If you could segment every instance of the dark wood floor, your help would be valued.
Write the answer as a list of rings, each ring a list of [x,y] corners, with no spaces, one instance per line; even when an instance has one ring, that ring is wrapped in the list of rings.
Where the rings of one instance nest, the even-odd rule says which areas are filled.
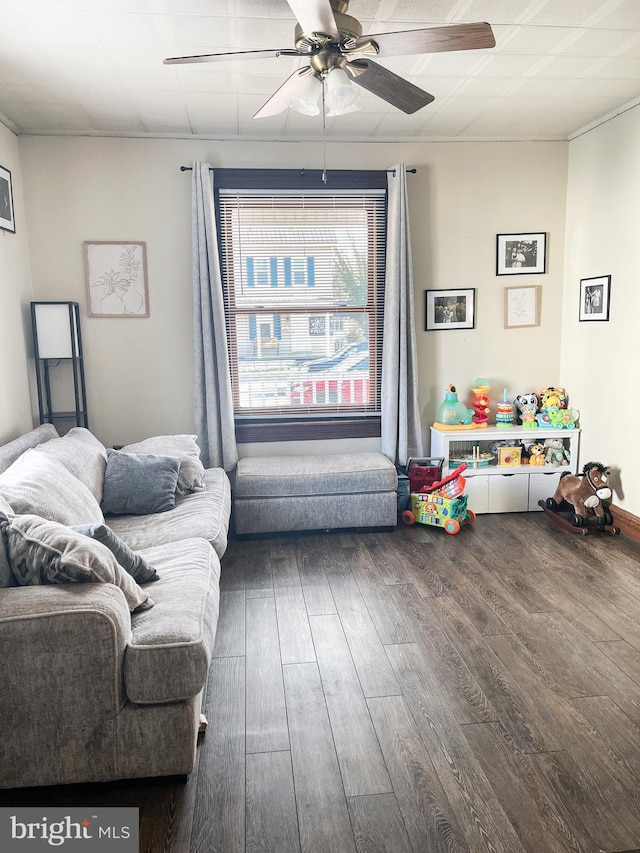
[[[638,851],[640,836],[640,546],[626,538],[595,534],[585,537],[557,530],[542,513],[483,516],[455,536],[422,526],[381,533],[316,534],[231,544],[223,560],[221,614],[205,704],[210,726],[199,746],[196,769],[186,784],[173,780],[3,794],[0,803],[59,802],[68,805],[139,805],[142,851],[182,853],[382,853],[430,853],[434,851],[530,851],[534,853]]]

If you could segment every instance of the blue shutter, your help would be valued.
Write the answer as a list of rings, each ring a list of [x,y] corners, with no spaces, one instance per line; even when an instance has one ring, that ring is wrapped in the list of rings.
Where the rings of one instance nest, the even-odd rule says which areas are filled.
[[[254,259],[253,257],[246,257],[246,264],[247,286],[252,288],[255,284]],[[255,317],[254,320],[255,323]]]
[[[255,341],[257,334],[256,315],[249,315],[249,338],[251,341]]]
[[[307,264],[307,285],[312,288],[315,284],[315,260],[313,256],[310,256],[306,258]]]
[[[284,287],[292,287],[292,262],[290,257],[286,257],[283,259],[284,269]]]
[[[282,336],[281,323],[281,317],[278,313],[273,316],[273,335],[277,340],[281,340]]]
[[[278,287],[278,269],[277,258],[271,256],[270,261],[270,279],[271,287]]]

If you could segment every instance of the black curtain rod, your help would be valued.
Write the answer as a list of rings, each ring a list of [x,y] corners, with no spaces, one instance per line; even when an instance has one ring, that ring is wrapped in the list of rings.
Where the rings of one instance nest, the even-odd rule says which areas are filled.
[[[182,165],[179,170],[183,172],[188,171],[192,171],[192,167]],[[416,168],[411,169],[407,169],[406,172],[414,174],[418,172]],[[387,169],[386,172],[395,174],[395,169]],[[215,171],[215,167],[209,167],[209,171]],[[302,174],[306,170],[300,170]]]

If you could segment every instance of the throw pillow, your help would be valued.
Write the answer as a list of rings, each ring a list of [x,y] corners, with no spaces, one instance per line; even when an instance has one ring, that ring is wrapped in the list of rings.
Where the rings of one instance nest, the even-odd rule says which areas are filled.
[[[80,427],[74,427],[63,436],[38,445],[33,452],[55,459],[63,464],[65,468],[86,486],[99,503],[101,501],[107,456],[106,448],[88,429]]]
[[[16,582],[10,567],[7,551],[0,527],[0,589],[15,586]],[[13,513],[10,506],[0,497],[0,524],[3,522],[8,523],[9,517],[13,517]]]
[[[177,457],[154,455],[141,455],[109,450],[103,492],[102,509],[105,514],[139,514],[143,515],[162,512],[172,509],[175,505],[175,497],[180,461]]]
[[[16,514],[32,514],[65,525],[70,525],[95,522],[102,523],[104,519],[98,502],[89,489],[68,471],[60,461],[37,453],[37,447],[26,451],[5,471],[0,475],[0,493],[8,502]]]
[[[112,583],[121,589],[131,611],[148,609],[153,606],[153,600],[149,596],[120,565],[107,547],[63,525],[32,515],[23,515],[10,519],[0,521],[0,526],[6,546],[12,572],[19,585],[34,585],[68,583],[93,583],[97,582]]]
[[[200,458],[200,452],[197,442],[197,435],[179,434],[177,435],[164,435],[151,437],[139,442],[127,445],[121,448],[121,452],[140,454],[156,454],[174,456],[180,459],[180,467],[177,486],[177,494],[182,495],[192,492],[205,490],[204,480],[205,470]]]
[[[141,555],[131,550],[127,544],[115,534],[111,528],[104,524],[75,525],[71,529],[91,538],[105,545],[112,553],[121,567],[123,568],[140,584],[158,580],[158,576],[155,568],[151,567]]]

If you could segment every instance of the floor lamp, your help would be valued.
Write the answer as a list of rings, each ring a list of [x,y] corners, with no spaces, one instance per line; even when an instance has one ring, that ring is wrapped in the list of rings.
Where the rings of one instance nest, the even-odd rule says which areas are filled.
[[[75,420],[76,426],[88,428],[88,423],[79,308],[79,304],[75,302],[31,302],[31,312],[40,424],[57,420]],[[67,411],[55,411],[52,402],[51,369],[66,363],[70,365],[72,374],[75,410]]]

